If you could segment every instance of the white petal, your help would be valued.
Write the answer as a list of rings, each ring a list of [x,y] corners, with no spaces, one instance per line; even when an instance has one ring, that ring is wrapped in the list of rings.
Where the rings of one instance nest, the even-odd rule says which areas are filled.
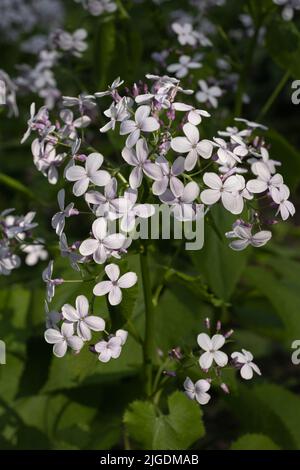
[[[190,151],[192,147],[191,144],[187,138],[183,137],[176,137],[171,140],[171,148],[175,151],[179,153],[186,153]]]
[[[153,132],[159,129],[160,125],[158,121],[153,117],[148,117],[143,123],[141,130],[145,132]]]
[[[51,328],[50,328],[45,331],[44,335],[46,342],[50,344],[54,344],[62,341],[63,338],[61,334],[58,330]]]
[[[99,245],[99,244],[98,240],[92,239],[87,239],[82,242],[79,248],[79,250],[80,254],[84,256],[88,256],[94,253],[98,247]]]
[[[142,182],[143,174],[142,168],[140,167],[135,167],[131,172],[131,173],[129,177],[129,182],[130,186],[132,189],[136,189],[139,188]]]
[[[88,327],[94,331],[104,331],[105,329],[105,322],[102,318],[95,316],[92,315],[85,318],[85,322],[88,326]]]
[[[64,340],[60,342],[55,344],[53,347],[53,352],[56,357],[62,357],[66,354],[67,348],[67,342]]]
[[[217,334],[213,336],[211,340],[212,348],[215,350],[219,349],[224,345],[225,341],[225,337],[223,335]]]
[[[106,237],[107,231],[107,224],[106,220],[102,217],[100,217],[93,222],[92,227],[92,231],[96,239],[97,238],[98,240],[102,240]]]
[[[87,173],[89,174],[89,176],[93,174],[99,169],[103,162],[104,158],[101,154],[95,152],[93,153],[92,153],[87,157],[85,165]]]
[[[220,189],[222,186],[222,182],[220,178],[216,173],[210,172],[206,172],[203,177],[203,180],[206,185],[212,189]]]
[[[97,186],[106,186],[109,182],[111,178],[109,173],[107,171],[103,170],[100,170],[96,172],[90,177],[91,182]]]
[[[113,263],[111,263],[105,267],[105,271],[109,279],[113,282],[117,281],[118,280],[120,275],[120,271],[119,266]]]
[[[196,145],[199,141],[200,135],[199,137],[199,132],[197,127],[189,123],[186,123],[183,127],[183,129],[184,133],[192,145]]]
[[[64,304],[62,308],[62,314],[65,319],[72,322],[76,322],[80,319],[80,315],[79,314],[76,310],[75,308],[68,304]]]
[[[66,177],[68,181],[76,181],[81,179],[85,177],[86,176],[86,172],[84,168],[76,165],[74,165],[67,169],[66,173]]]
[[[95,285],[93,291],[94,295],[99,296],[106,295],[111,290],[113,286],[111,282],[112,281],[101,281]]]
[[[122,294],[121,289],[117,286],[113,286],[113,287],[109,293],[108,300],[111,305],[119,305],[122,299]]]
[[[73,187],[73,194],[78,197],[83,195],[87,190],[89,185],[89,178],[85,177],[76,182]]]
[[[255,180],[251,180],[247,183],[246,187],[250,192],[255,194],[257,193],[261,193],[267,190],[268,186],[266,182],[265,182],[261,180],[257,179]]]
[[[244,364],[241,369],[240,371],[241,377],[245,379],[245,380],[249,380],[252,379],[253,375],[253,371],[251,366],[248,364]]]
[[[78,351],[83,347],[83,343],[82,339],[77,336],[72,336],[68,338],[67,337],[67,342],[68,346],[72,348],[73,350]]]
[[[136,129],[131,133],[130,133],[126,140],[126,145],[128,148],[132,148],[137,142],[140,136],[140,129]]]
[[[200,197],[202,202],[207,205],[212,205],[216,203],[220,198],[221,194],[219,190],[211,189],[207,190],[202,191]]]
[[[137,276],[136,273],[132,272],[128,272],[120,277],[118,281],[118,286],[121,288],[129,288],[136,284],[137,280]]]
[[[89,308],[89,304],[88,299],[83,295],[79,295],[81,296],[77,296],[76,301],[76,309],[82,319],[88,315]]]
[[[205,370],[210,368],[212,364],[213,360],[213,354],[209,352],[206,352],[200,356],[199,363],[200,367]]]
[[[228,361],[228,357],[224,352],[217,350],[219,351],[215,351],[213,354],[214,361],[221,367],[223,367],[227,365]]]
[[[210,351],[208,350],[212,349],[212,343],[210,338],[206,333],[202,333],[198,335],[197,340],[198,345],[205,351]]]

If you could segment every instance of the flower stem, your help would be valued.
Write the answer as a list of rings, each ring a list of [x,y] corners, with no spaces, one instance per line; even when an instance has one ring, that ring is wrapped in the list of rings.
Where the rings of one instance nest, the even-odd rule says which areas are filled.
[[[291,75],[290,71],[288,69],[283,75],[281,79],[276,87],[273,92],[268,99],[260,112],[257,118],[257,121],[261,120],[268,112],[283,89]]]
[[[140,255],[140,262],[142,278],[145,309],[145,332],[143,349],[145,384],[145,391],[147,396],[150,397],[152,393],[152,377],[153,361],[155,350],[154,334],[155,328],[154,324],[153,305],[151,283],[148,262],[148,256],[146,247],[143,245]]]

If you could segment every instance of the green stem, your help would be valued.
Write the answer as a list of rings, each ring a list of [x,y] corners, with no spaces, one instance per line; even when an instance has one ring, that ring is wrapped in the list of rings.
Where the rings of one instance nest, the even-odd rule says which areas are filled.
[[[145,384],[145,388],[146,394],[149,398],[152,393],[152,377],[153,361],[155,350],[154,334],[155,330],[154,323],[153,306],[152,293],[148,261],[147,249],[144,247],[140,254],[140,262],[142,278],[144,298],[145,310],[145,333],[143,349],[144,364]]]
[[[268,112],[281,92],[282,91],[291,75],[289,70],[283,74],[283,75],[281,79],[271,95],[270,96],[263,107],[256,119],[258,121],[262,119]]]

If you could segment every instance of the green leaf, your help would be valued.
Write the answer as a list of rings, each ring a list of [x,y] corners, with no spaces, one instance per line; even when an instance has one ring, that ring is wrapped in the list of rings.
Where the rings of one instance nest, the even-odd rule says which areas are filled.
[[[208,284],[210,288],[217,296],[225,301],[229,301],[240,278],[247,264],[247,258],[249,254],[249,249],[242,252],[235,252],[228,247],[228,241],[225,237],[225,232],[230,231],[235,218],[219,205],[217,205],[211,209],[211,213],[214,223],[223,235],[222,241],[212,226],[206,223],[205,230],[205,236],[203,249],[192,253],[191,258],[200,274],[202,274],[205,280]]]
[[[191,401],[180,392],[176,392],[169,397],[168,402],[169,413],[167,415],[157,414],[155,406],[149,402],[137,401],[132,403],[124,416],[124,421],[129,438],[138,443],[141,448],[149,450],[181,450],[189,448],[192,444],[203,436],[205,432],[202,420],[202,413],[200,408],[195,402]]]
[[[252,433],[262,433],[270,437],[276,444],[285,449],[300,449],[300,430],[299,426],[300,418],[300,397],[278,385],[270,384],[263,384],[252,387],[241,385],[238,394],[232,398],[232,409],[247,431]]]
[[[1,183],[14,191],[20,192],[30,198],[34,198],[34,194],[25,186],[19,181],[13,178],[12,177],[2,173],[0,173],[0,183]]]
[[[279,448],[269,437],[262,434],[247,434],[242,436],[236,441],[231,445],[231,450],[279,450]]]
[[[287,285],[277,278],[269,271],[260,267],[248,267],[245,277],[263,296],[267,298],[274,308],[283,325],[282,337],[289,346],[291,341],[296,338],[300,338],[300,329],[299,316],[300,306],[299,289],[292,285]]]
[[[278,160],[282,162],[282,169],[280,172],[284,173],[284,178],[286,183],[292,190],[297,188],[300,182],[300,152],[293,147],[283,136],[274,130],[269,130],[266,134],[266,139],[271,145],[271,153],[273,159]]]

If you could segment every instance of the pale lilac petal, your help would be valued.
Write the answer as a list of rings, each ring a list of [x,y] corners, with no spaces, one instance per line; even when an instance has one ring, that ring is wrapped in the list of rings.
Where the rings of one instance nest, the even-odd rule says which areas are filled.
[[[54,344],[62,341],[63,338],[60,332],[60,331],[57,330],[52,328],[50,328],[45,331],[44,335],[46,342],[50,344]]]
[[[153,132],[159,129],[160,125],[158,121],[153,117],[148,117],[143,123],[141,130],[145,132]]]
[[[121,302],[122,298],[122,294],[121,290],[118,286],[114,286],[109,293],[108,298],[108,300],[111,305],[117,305]]]
[[[105,295],[110,292],[111,288],[112,290],[113,285],[111,281],[102,281],[95,285],[93,291],[94,295],[99,296]]]
[[[220,199],[221,195],[220,190],[210,189],[209,190],[205,190],[201,192],[200,197],[202,202],[207,205],[212,205],[214,204]]]
[[[66,190],[62,189],[58,192],[57,198],[58,200],[58,204],[61,211],[65,210],[64,209],[65,203],[65,191]]]
[[[77,336],[72,336],[68,338],[66,340],[69,347],[76,351],[81,351],[79,350],[83,347],[83,343],[82,339]]]
[[[135,113],[135,120],[141,127],[143,123],[146,119],[147,119],[150,114],[151,109],[150,106],[146,105],[142,105],[144,106],[140,106]]]
[[[79,314],[74,307],[68,304],[65,304],[62,308],[62,314],[65,319],[72,322],[76,322],[80,319],[80,315]]]
[[[128,335],[128,332],[122,329],[118,329],[120,330],[117,330],[115,335],[116,335],[117,338],[120,338],[121,344],[122,345],[124,345],[126,343]]]
[[[187,138],[190,142],[193,145],[197,145],[199,141],[200,136],[199,135],[199,131],[197,127],[189,123],[186,123],[183,127],[183,131]]]
[[[86,172],[90,175],[94,174],[101,166],[103,162],[104,158],[102,154],[94,152],[89,155],[88,156],[86,160],[85,166],[86,168]]]
[[[91,182],[97,186],[106,186],[109,182],[111,178],[109,173],[107,171],[103,170],[99,170],[90,177]]]
[[[107,231],[107,224],[106,220],[102,217],[100,217],[93,222],[92,227],[92,231],[96,239],[97,239],[100,241],[101,241],[106,237]]]
[[[80,321],[77,325],[77,335],[85,341],[90,341],[92,337],[91,331],[90,330],[88,326],[85,322],[86,321]]]
[[[82,242],[79,248],[79,251],[81,255],[86,256],[92,255],[96,250],[97,249],[99,244],[98,240],[92,239],[87,239]]]
[[[76,305],[76,309],[82,319],[88,315],[89,308],[89,304],[88,299],[83,295],[79,295],[81,296],[77,296],[75,304]]]
[[[249,240],[235,240],[229,244],[230,248],[234,250],[235,251],[241,251],[245,249],[249,244],[250,243]]]
[[[222,186],[222,182],[220,176],[215,173],[212,172],[208,172],[204,174],[203,179],[204,183],[212,189],[219,190]]]
[[[73,194],[78,197],[83,195],[87,190],[89,185],[89,178],[85,177],[76,182],[73,187]]]
[[[200,347],[201,348],[206,351],[210,351],[208,350],[212,349],[212,344],[211,340],[207,334],[205,333],[200,333],[197,338],[197,342]]]
[[[132,189],[136,189],[139,188],[142,182],[143,176],[143,172],[142,168],[137,166],[132,170],[130,175],[129,178],[129,182],[130,186]]]
[[[128,148],[132,148],[137,142],[140,136],[140,129],[136,129],[130,134],[129,135],[126,140],[126,145]]]
[[[120,249],[123,245],[126,239],[124,235],[119,233],[115,234],[113,234],[106,237],[104,242],[105,246],[111,250],[116,250]]]
[[[128,272],[120,277],[118,281],[118,286],[121,288],[129,288],[136,284],[137,280],[137,276],[136,273],[132,272]]]
[[[163,176],[161,168],[156,164],[149,161],[148,161],[144,163],[143,168],[144,173],[149,177],[155,180],[160,180],[162,177]]]
[[[193,148],[188,154],[185,160],[185,164],[184,166],[186,171],[191,171],[196,165],[198,158],[198,153],[196,149],[197,148]]]
[[[223,352],[218,350],[213,353],[213,356],[216,363],[218,365],[221,367],[223,367],[227,365],[228,361],[228,356]]]
[[[122,150],[122,156],[125,161],[129,164],[133,166],[137,166],[138,164],[138,162],[135,151],[126,147]]]
[[[244,364],[241,369],[240,372],[241,375],[243,379],[248,380],[252,379],[253,375],[253,371],[251,366],[248,364]]]
[[[86,317],[84,321],[88,326],[88,327],[94,331],[104,331],[105,329],[105,322],[102,318],[95,316],[91,315],[91,316]]]
[[[205,159],[209,159],[212,155],[213,150],[213,146],[211,142],[205,139],[203,140],[197,144],[197,151],[200,156]]]
[[[261,193],[267,190],[268,186],[267,183],[261,180],[257,179],[258,180],[251,180],[247,183],[246,187],[250,192],[255,194],[257,193]]]
[[[122,122],[120,126],[120,135],[124,135],[132,133],[136,130],[137,127],[135,121],[130,120],[126,120]]]
[[[84,168],[76,165],[69,167],[66,172],[66,177],[68,181],[76,181],[81,179],[85,177],[86,176],[86,172]]]
[[[213,362],[213,354],[209,352],[206,352],[200,356],[199,363],[200,367],[205,370],[210,368]]]
[[[136,153],[137,159],[139,163],[142,163],[146,161],[148,157],[148,152],[149,154],[147,143],[145,139],[141,138],[142,139],[139,139],[136,145]]]
[[[94,252],[93,257],[94,261],[98,264],[102,264],[107,260],[108,254],[106,249],[102,243],[100,245],[99,243],[97,250]]]
[[[53,347],[53,352],[55,356],[60,358],[64,356],[66,354],[67,348],[67,342],[64,340],[60,342],[55,344]]]
[[[177,157],[173,164],[171,168],[171,172],[173,176],[177,176],[183,173],[184,171],[184,165],[185,161],[184,157]]]
[[[225,341],[225,337],[223,335],[217,334],[213,336],[211,340],[212,346],[212,347],[214,350],[219,349],[224,345]]]
[[[272,233],[269,231],[260,231],[251,238],[251,244],[255,247],[260,247],[265,245],[272,237]]]
[[[112,355],[111,356],[111,351],[107,349],[103,350],[99,355],[99,360],[104,363],[106,363],[111,359]]]
[[[113,282],[117,281],[118,280],[120,275],[120,271],[119,266],[113,263],[111,263],[105,267],[105,271],[109,279]]]
[[[199,195],[200,190],[198,184],[195,182],[190,182],[185,186],[184,191],[182,197],[182,201],[185,203],[192,203]]]
[[[171,148],[175,151],[179,153],[186,153],[190,151],[192,147],[192,146],[188,139],[184,137],[176,137],[171,140]]]

